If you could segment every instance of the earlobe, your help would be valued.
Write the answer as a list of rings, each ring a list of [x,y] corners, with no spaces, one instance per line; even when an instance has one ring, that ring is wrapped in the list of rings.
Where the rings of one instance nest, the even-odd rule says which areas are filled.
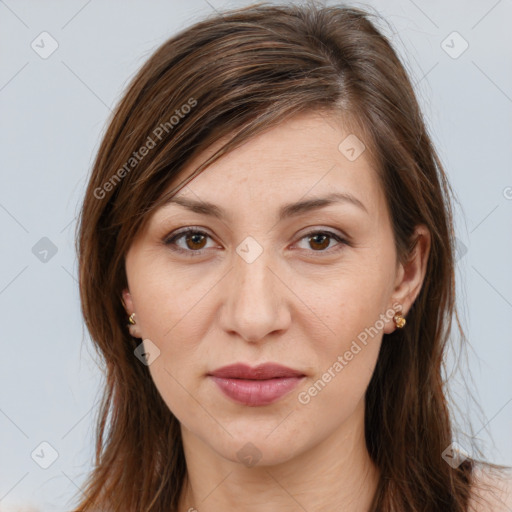
[[[137,324],[133,301],[130,293],[127,288],[122,291],[121,303],[122,302],[127,315],[128,316],[126,325],[128,328],[131,336],[137,338],[141,338],[139,330],[139,326],[135,324]]]

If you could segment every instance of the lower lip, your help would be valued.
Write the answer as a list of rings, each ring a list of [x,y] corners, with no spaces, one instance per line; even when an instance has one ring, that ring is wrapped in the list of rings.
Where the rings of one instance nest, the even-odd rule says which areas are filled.
[[[278,400],[295,388],[304,377],[287,377],[262,380],[249,380],[230,378],[223,378],[211,376],[222,392],[228,397],[237,402],[249,406],[261,406],[270,404]]]

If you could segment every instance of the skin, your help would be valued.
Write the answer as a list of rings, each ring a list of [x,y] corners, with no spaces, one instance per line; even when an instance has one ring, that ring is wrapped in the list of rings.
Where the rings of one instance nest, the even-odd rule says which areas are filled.
[[[136,324],[130,328],[133,336],[152,341],[161,353],[148,367],[162,398],[180,422],[188,470],[187,483],[181,495],[179,511],[223,511],[238,508],[245,511],[367,511],[377,485],[378,471],[369,458],[364,439],[364,396],[376,364],[383,333],[390,333],[396,328],[391,315],[353,358],[305,405],[298,399],[346,352],[364,329],[379,325],[377,319],[398,304],[406,317],[423,284],[431,238],[425,226],[417,226],[418,244],[406,265],[398,264],[389,214],[376,171],[370,164],[367,150],[352,162],[337,148],[349,134],[338,121],[319,114],[301,114],[254,138],[215,163],[178,192],[178,196],[211,202],[227,210],[226,220],[192,212],[175,203],[160,207],[136,238],[125,257],[128,288],[122,291],[127,315],[135,311]],[[227,364],[243,361],[253,366],[270,360],[298,370],[307,375],[298,387],[271,405],[253,407],[237,404],[222,394],[206,373]],[[363,203],[367,211],[342,201],[278,222],[277,213],[282,204],[323,196],[334,191],[351,193]],[[189,225],[196,227],[210,236],[175,240],[176,245],[189,253],[179,254],[163,243],[171,233]],[[250,264],[235,251],[248,235],[256,240],[263,252]],[[250,442],[260,461],[250,468],[237,454]],[[219,147],[220,142],[188,164],[180,181]],[[313,237],[309,232],[333,232],[350,243],[342,245],[334,238]],[[203,254],[189,254],[203,248]]]

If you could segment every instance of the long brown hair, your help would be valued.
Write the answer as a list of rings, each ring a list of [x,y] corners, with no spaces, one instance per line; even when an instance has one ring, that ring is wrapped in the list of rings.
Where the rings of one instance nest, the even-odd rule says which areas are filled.
[[[366,393],[365,432],[368,451],[381,473],[372,511],[467,511],[476,459],[471,456],[454,469],[441,456],[452,442],[453,430],[442,372],[444,356],[454,313],[462,341],[465,337],[455,308],[454,237],[450,199],[451,189],[426,129],[409,77],[389,42],[372,21],[373,13],[345,6],[319,6],[312,3],[304,6],[259,4],[213,15],[180,32],[160,46],[132,80],[112,116],[98,152],[88,184],[77,228],[80,294],[86,326],[104,365],[105,389],[97,421],[96,461],[75,511],[175,511],[187,471],[178,421],[160,397],[148,370],[132,353],[140,341],[131,337],[126,329],[127,317],[121,302],[121,290],[127,286],[123,255],[156,208],[219,157],[256,135],[300,112],[327,112],[336,114],[364,142],[379,173],[391,215],[398,258],[404,263],[415,243],[411,237],[417,224],[425,224],[431,232],[431,247],[424,284],[407,317],[407,327],[384,336],[376,368]],[[181,171],[192,158],[225,136],[229,142],[166,195],[161,193],[178,180]]]

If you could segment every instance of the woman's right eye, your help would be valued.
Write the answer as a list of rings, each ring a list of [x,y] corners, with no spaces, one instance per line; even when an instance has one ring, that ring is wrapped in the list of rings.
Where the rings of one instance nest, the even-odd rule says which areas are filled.
[[[203,254],[203,250],[206,240],[211,237],[206,232],[193,228],[187,228],[176,233],[169,238],[166,238],[164,243],[174,251],[194,255],[198,255]],[[177,244],[177,242],[182,239],[184,240],[185,248]]]

